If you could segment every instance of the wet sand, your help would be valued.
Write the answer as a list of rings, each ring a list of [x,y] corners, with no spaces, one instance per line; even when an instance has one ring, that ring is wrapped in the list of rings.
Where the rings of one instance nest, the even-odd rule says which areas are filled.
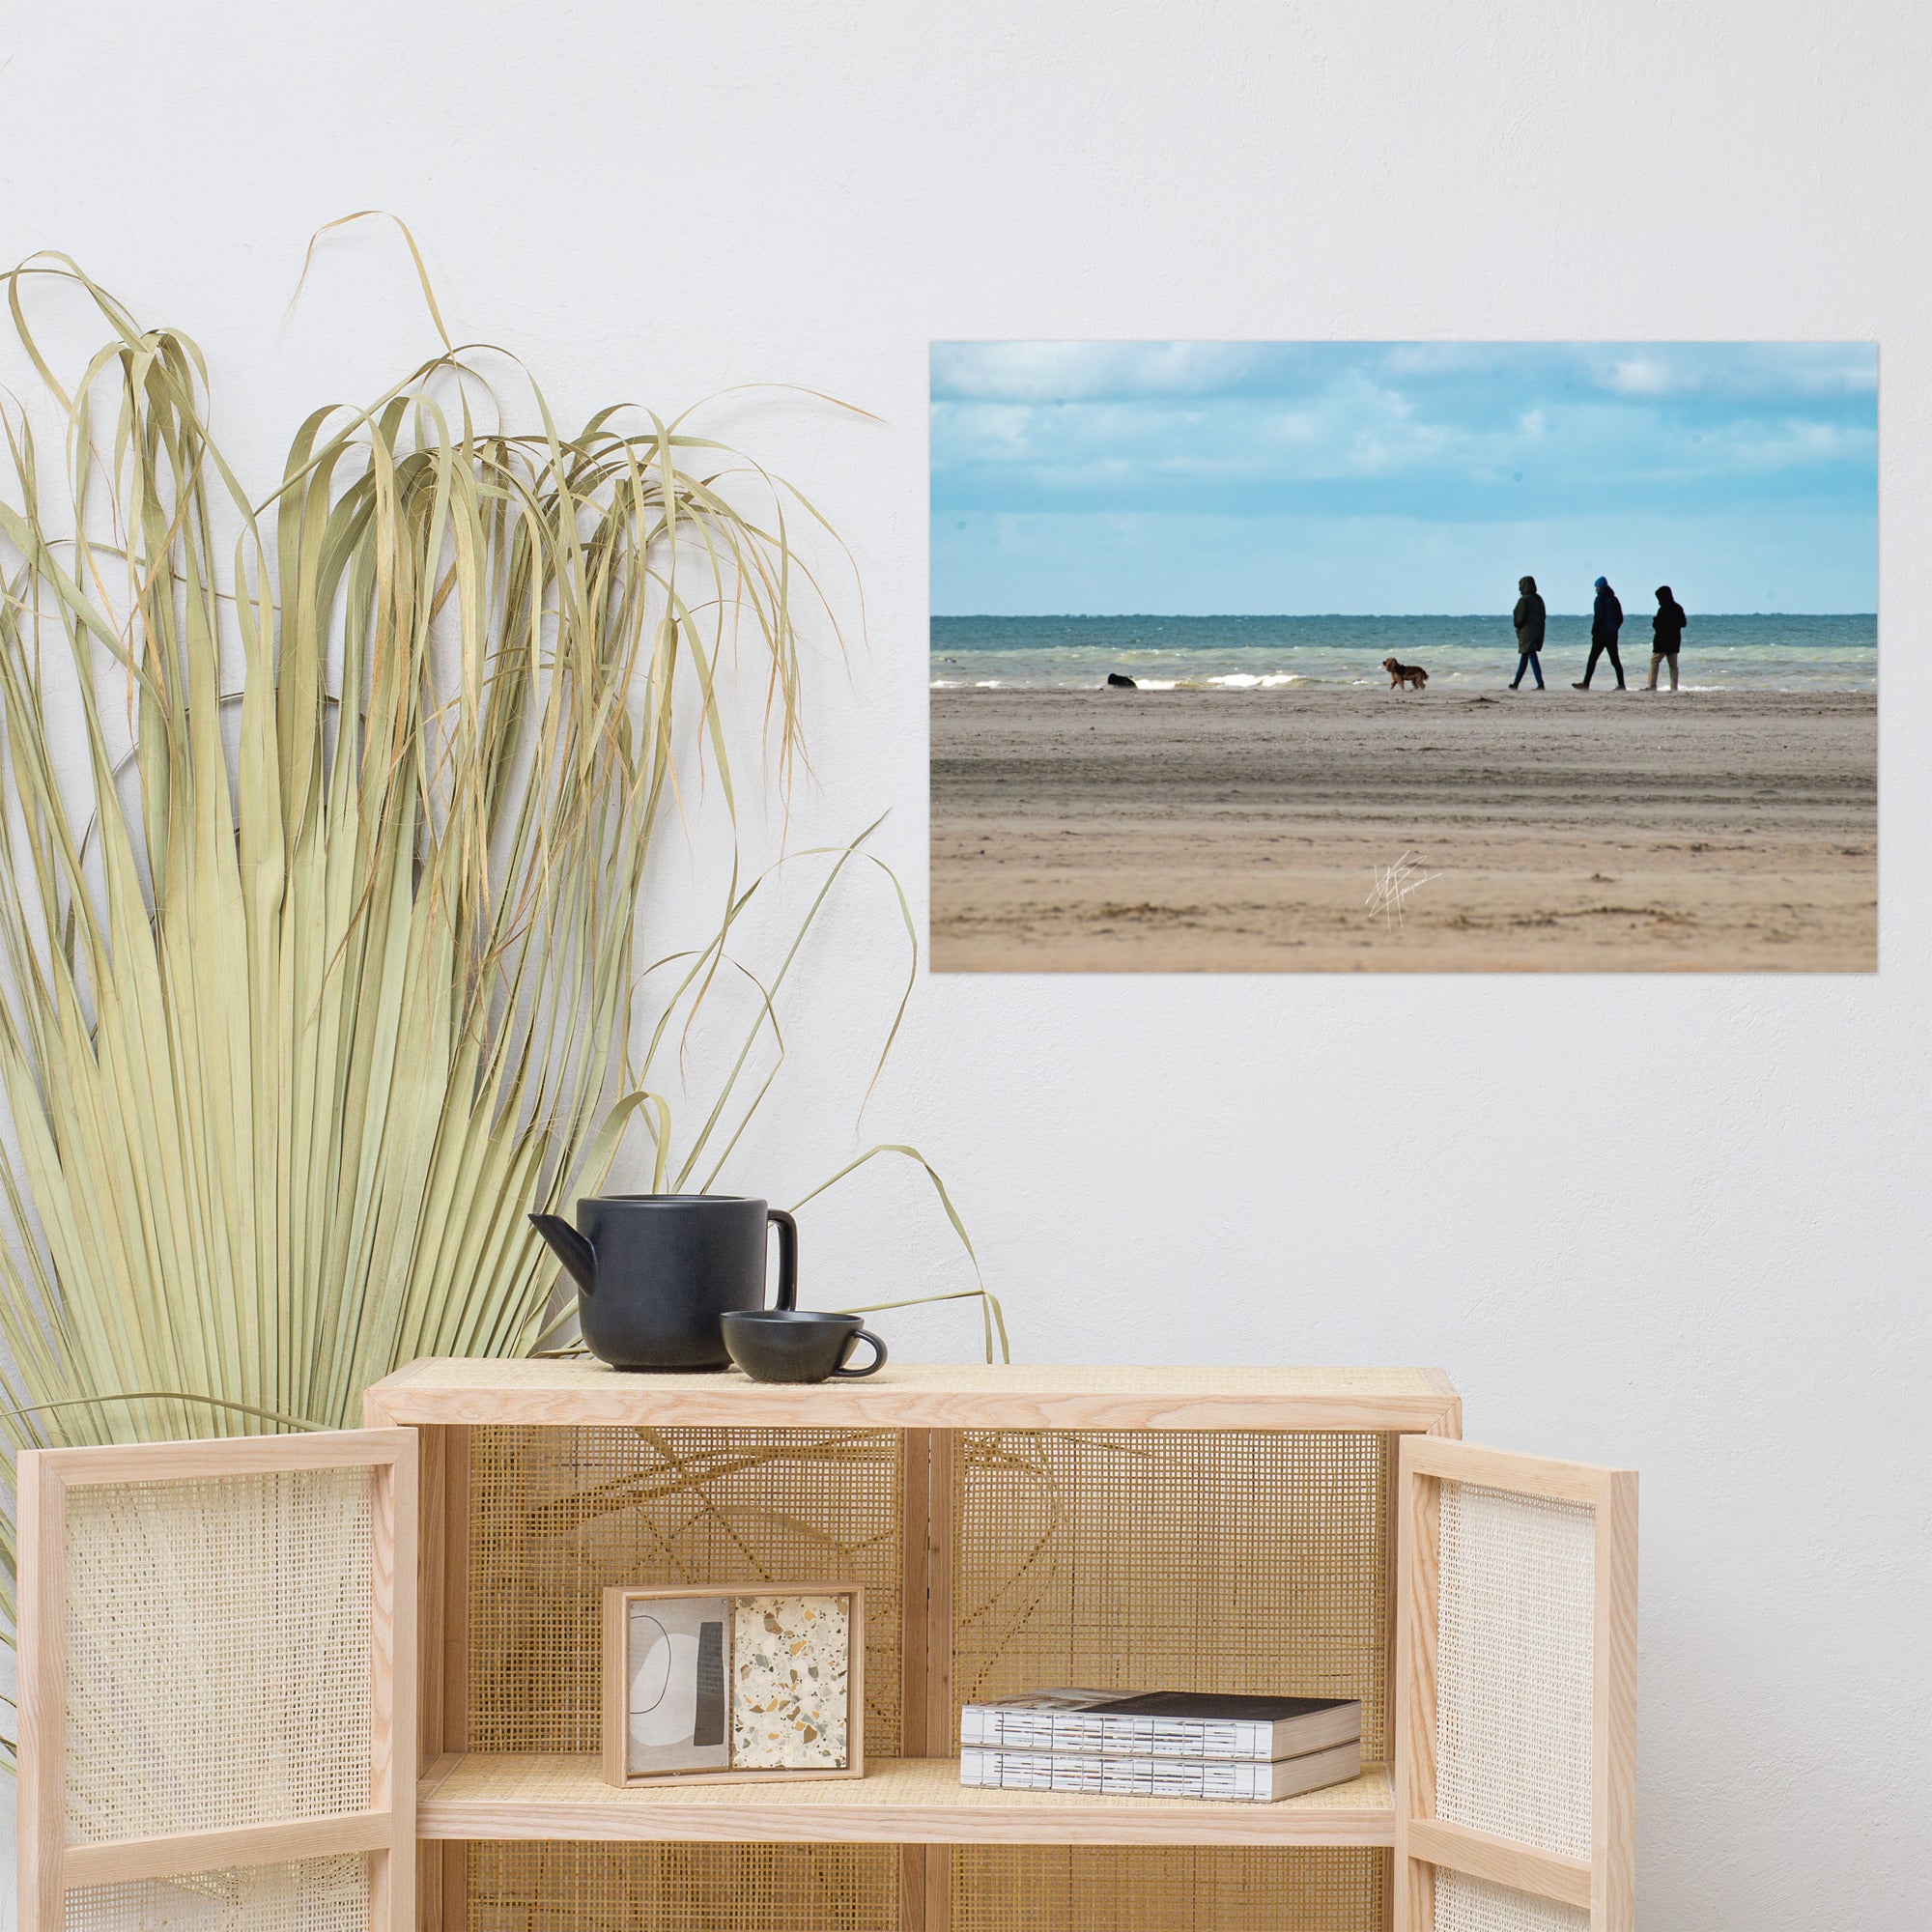
[[[932,966],[938,971],[1875,971],[1877,699],[1871,695],[1571,691],[1540,695],[1311,690],[1272,693],[932,692]],[[1393,923],[1364,905],[1378,873],[1409,853],[1424,875]]]

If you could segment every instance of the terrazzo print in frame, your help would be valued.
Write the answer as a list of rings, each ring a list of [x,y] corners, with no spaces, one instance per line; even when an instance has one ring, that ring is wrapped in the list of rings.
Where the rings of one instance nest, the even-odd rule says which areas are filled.
[[[607,1587],[603,1594],[602,1762],[605,1778],[614,1785],[724,1778],[763,1781],[864,1776],[864,1593],[858,1586],[835,1581],[740,1590],[710,1585],[651,1588]]]
[[[849,1666],[852,1646],[848,1600],[841,1596],[773,1596],[739,1598],[734,1606],[731,1694],[732,1762],[737,1768],[844,1769],[848,1758]]]

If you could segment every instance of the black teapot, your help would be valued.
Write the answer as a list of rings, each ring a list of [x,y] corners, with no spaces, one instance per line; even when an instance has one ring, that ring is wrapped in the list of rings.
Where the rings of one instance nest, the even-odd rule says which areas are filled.
[[[768,1226],[777,1226],[780,1238],[779,1310],[797,1306],[797,1234],[792,1215],[758,1199],[706,1195],[634,1195],[582,1198],[577,1204],[575,1228],[556,1214],[533,1213],[528,1218],[578,1284],[580,1323],[585,1346],[596,1357],[620,1370],[720,1371],[730,1365],[720,1321],[726,1312],[756,1310],[765,1306]]]

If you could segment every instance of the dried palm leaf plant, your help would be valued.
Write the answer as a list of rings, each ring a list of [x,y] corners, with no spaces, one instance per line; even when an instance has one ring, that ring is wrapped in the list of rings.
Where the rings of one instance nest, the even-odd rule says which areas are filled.
[[[317,410],[298,431],[278,488],[254,500],[211,438],[207,365],[186,335],[146,327],[65,256],[38,256],[6,278],[13,327],[45,394],[4,411],[12,489],[0,489],[0,1072],[10,1127],[0,1264],[0,1396],[12,1446],[355,1423],[365,1384],[419,1354],[515,1355],[568,1342],[549,1308],[556,1271],[524,1216],[597,1187],[633,1118],[654,1138],[656,1186],[708,1186],[766,1093],[781,1048],[775,999],[826,895],[864,841],[816,858],[827,875],[775,974],[753,976],[733,957],[734,928],[764,881],[730,876],[713,936],[656,964],[671,985],[640,1065],[631,1064],[639,915],[650,854],[679,819],[693,763],[735,818],[724,654],[753,652],[766,696],[760,745],[781,786],[801,756],[798,603],[828,609],[786,533],[805,499],[678,420],[607,409],[566,435],[529,384],[530,433],[509,434],[477,353],[455,348],[422,281],[444,350],[366,409]],[[684,1146],[649,1069],[721,979],[754,988],[754,1015]],[[58,380],[28,317],[52,277],[104,319],[106,342],[71,387]],[[14,1547],[10,1520],[1,1555],[11,1628]],[[988,1350],[998,1312],[980,1289]]]

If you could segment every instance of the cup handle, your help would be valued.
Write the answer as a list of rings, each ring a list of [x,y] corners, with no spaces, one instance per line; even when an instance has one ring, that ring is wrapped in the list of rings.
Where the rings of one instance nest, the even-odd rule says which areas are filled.
[[[791,1214],[783,1209],[768,1209],[768,1222],[777,1227],[780,1238],[780,1286],[775,1307],[782,1312],[796,1309],[798,1246],[796,1223]]]
[[[839,1364],[833,1372],[834,1376],[850,1378],[861,1378],[876,1373],[887,1361],[887,1349],[882,1340],[869,1330],[861,1329],[849,1339]],[[853,1369],[843,1365],[860,1342],[870,1343],[874,1350],[873,1360],[864,1369]]]

